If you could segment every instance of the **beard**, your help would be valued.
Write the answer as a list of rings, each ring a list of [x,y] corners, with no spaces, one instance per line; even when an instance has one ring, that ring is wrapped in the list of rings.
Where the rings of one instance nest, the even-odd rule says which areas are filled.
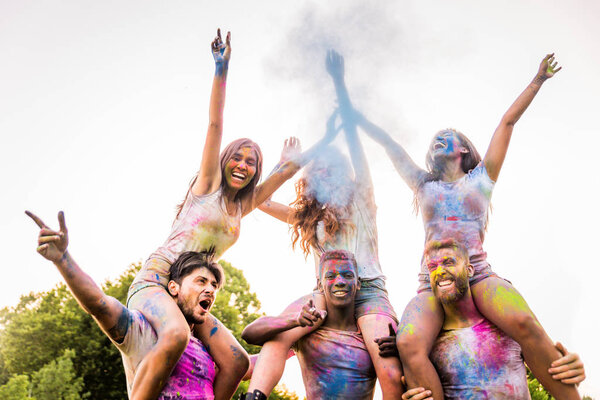
[[[205,319],[205,315],[198,316],[194,313],[197,304],[189,301],[185,301],[178,298],[177,303],[184,317],[189,324],[200,324],[204,323]]]
[[[464,297],[468,290],[469,286],[469,279],[467,274],[465,270],[465,273],[457,275],[454,279],[454,290],[450,292],[446,292],[440,293],[436,283],[432,288],[435,296],[439,299],[442,304],[451,304],[458,301]]]

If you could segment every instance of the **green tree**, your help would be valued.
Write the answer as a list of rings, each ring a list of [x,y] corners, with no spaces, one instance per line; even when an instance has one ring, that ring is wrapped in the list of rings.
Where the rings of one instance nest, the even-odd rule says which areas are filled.
[[[10,378],[6,384],[0,386],[0,399],[7,400],[22,400],[26,399],[31,400],[35,400],[28,396],[28,393],[30,385],[29,379],[27,375],[15,375]]]
[[[52,361],[33,374],[33,388],[32,392],[37,400],[77,400],[81,398],[80,394],[83,388],[83,378],[76,376],[72,360],[76,356],[73,350],[67,349],[62,356]]]
[[[50,291],[24,295],[15,307],[0,310],[0,384],[11,382],[11,389],[18,383],[22,386],[22,378],[14,382],[8,379],[15,374],[31,378],[46,365],[56,362],[54,369],[59,368],[60,360],[65,354],[65,350],[72,349],[77,356],[71,358],[74,380],[82,378],[81,399],[121,400],[127,397],[125,377],[119,352],[91,318],[81,309],[64,284],[60,284]],[[260,348],[248,345],[241,338],[241,332],[245,326],[260,316],[257,311],[261,306],[256,294],[250,292],[249,285],[242,272],[224,261],[220,261],[226,275],[225,285],[218,294],[213,312],[232,332],[249,353],[255,354]],[[141,264],[132,264],[117,280],[104,282],[103,291],[124,303],[130,285]],[[274,399],[295,399],[294,395],[284,390],[274,392]]]

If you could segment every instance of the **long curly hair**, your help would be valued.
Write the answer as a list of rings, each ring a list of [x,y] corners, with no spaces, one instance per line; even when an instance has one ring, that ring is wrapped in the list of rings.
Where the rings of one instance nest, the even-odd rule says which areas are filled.
[[[341,232],[347,232],[355,229],[352,219],[352,205],[354,194],[354,182],[350,174],[351,168],[347,160],[337,149],[330,147],[322,152],[304,171],[304,176],[295,183],[296,200],[290,204],[294,211],[290,218],[293,249],[298,244],[306,257],[313,248],[324,252],[316,233],[321,222],[326,237],[332,237]]]
[[[234,201],[243,201],[254,196],[254,191],[260,180],[262,172],[262,162],[263,158],[261,150],[258,144],[247,138],[240,138],[228,144],[220,155],[220,161],[221,179],[220,188],[221,190],[225,189],[227,182],[224,177],[226,165],[235,153],[243,147],[251,147],[256,153],[257,158],[256,163],[256,172],[254,176],[248,184],[236,193]],[[189,185],[188,190],[182,202],[176,206],[176,219],[180,214],[186,199],[188,197],[192,187],[197,179],[197,173],[192,179]]]

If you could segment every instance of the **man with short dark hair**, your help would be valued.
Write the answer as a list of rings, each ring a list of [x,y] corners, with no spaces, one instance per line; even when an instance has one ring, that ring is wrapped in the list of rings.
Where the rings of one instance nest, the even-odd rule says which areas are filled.
[[[439,374],[446,399],[530,399],[525,368],[519,344],[480,314],[471,295],[469,280],[473,273],[473,267],[469,262],[467,250],[452,238],[440,241],[427,242],[424,256],[425,264],[429,270],[432,289],[435,296],[442,304],[445,314],[444,325],[432,349],[430,357]],[[557,348],[564,356],[553,363],[549,370],[554,379],[558,379],[567,384],[578,383],[585,378],[583,366],[577,354],[570,354],[558,343]],[[429,399],[430,392],[421,387],[407,391],[402,399],[418,400]]]
[[[355,259],[351,252],[340,250],[326,252],[321,256],[319,266],[319,289],[325,297],[326,311],[326,318],[319,329],[301,339],[294,345],[300,364],[308,400],[323,399],[372,399],[376,380],[375,370],[363,339],[357,327],[354,310],[355,296],[360,287]],[[261,345],[280,333],[298,326],[312,325],[325,317],[316,310],[311,295],[302,299],[305,304],[300,314],[284,314],[274,317],[262,317],[255,321],[244,329],[242,336],[248,343]],[[267,398],[265,393],[248,393],[241,399],[256,399]]]
[[[48,228],[41,219],[27,211],[27,215],[31,217],[41,229],[39,234],[37,251],[45,258],[53,262],[63,277],[72,293],[82,308],[93,317],[98,325],[121,352],[127,381],[128,394],[131,396],[130,390],[140,363],[145,355],[152,350],[157,339],[156,334],[142,313],[136,310],[129,310],[116,299],[105,294],[96,284],[75,262],[67,250],[68,240],[63,212],[59,212],[60,231],[54,231]],[[204,323],[215,300],[216,295],[224,280],[224,274],[221,266],[214,262],[211,252],[185,252],[171,266],[171,279],[168,283],[168,291],[175,300],[192,329],[194,325]],[[214,400],[213,385],[216,373],[213,359],[203,344],[193,336],[164,386],[158,400],[186,399],[191,400]]]

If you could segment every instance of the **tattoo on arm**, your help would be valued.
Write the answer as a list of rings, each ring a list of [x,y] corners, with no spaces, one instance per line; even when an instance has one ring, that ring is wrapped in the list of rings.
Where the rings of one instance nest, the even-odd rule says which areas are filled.
[[[547,79],[547,77],[543,76],[536,76],[536,77],[533,82],[539,85],[542,85]]]
[[[118,343],[122,343],[127,333],[128,329],[131,324],[131,314],[126,307],[122,307],[121,313],[115,325],[111,328],[107,330],[107,332],[111,339]]]

